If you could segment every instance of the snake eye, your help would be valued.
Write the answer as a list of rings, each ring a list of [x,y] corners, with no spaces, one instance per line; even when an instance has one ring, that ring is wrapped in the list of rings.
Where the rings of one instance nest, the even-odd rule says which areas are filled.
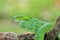
[[[15,18],[19,20],[21,18],[17,17]]]
[[[19,22],[20,19],[21,21],[21,17],[19,16],[14,16],[13,19],[15,22]]]
[[[21,16],[17,16],[16,19],[17,20],[21,20],[23,18]]]

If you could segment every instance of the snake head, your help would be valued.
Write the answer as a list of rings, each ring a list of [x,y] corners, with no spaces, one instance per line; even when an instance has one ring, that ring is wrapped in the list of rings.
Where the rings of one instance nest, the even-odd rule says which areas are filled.
[[[16,16],[14,17],[14,21],[18,22],[21,28],[22,27],[24,29],[25,29],[32,32],[35,32],[43,25],[47,23],[44,21],[42,21],[36,18],[31,17],[27,15],[22,15],[20,16]]]
[[[18,22],[22,20],[25,21],[30,20],[32,18],[30,16],[26,15],[21,15],[19,16],[15,16],[13,17],[14,21]]]

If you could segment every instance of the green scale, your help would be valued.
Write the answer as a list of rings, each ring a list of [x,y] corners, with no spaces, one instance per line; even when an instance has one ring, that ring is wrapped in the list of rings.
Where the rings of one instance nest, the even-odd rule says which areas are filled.
[[[26,15],[23,15],[19,16],[14,16],[14,21],[19,23],[19,26],[24,29],[35,33],[35,40],[44,40],[44,34],[52,29],[53,25],[50,23],[40,20],[36,18],[31,17],[31,16]]]

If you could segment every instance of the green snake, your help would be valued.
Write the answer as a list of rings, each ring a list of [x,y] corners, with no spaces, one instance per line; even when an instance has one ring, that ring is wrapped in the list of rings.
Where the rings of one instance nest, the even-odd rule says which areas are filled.
[[[36,18],[31,17],[27,15],[24,15],[20,16],[14,16],[14,21],[19,23],[20,27],[24,28],[25,29],[35,33],[35,40],[44,40],[44,34],[52,29],[53,25],[50,23],[40,20]]]

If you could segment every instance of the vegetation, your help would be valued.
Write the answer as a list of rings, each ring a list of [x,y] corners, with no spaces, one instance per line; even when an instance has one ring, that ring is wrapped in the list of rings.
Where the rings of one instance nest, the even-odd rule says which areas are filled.
[[[54,24],[58,16],[60,16],[60,0],[0,0],[0,32],[6,32],[7,31],[7,32],[16,32],[16,33],[20,34],[20,33],[29,32],[30,31],[36,34],[36,39],[35,40],[43,40],[43,39],[45,32],[49,31],[51,29],[54,23]],[[27,16],[23,16],[23,17],[20,16],[20,18],[18,17],[16,18],[14,17],[14,21],[12,20],[13,19],[13,16],[17,16],[17,15],[26,15],[27,14]],[[26,28],[27,30],[25,30],[21,28]],[[15,23],[14,21],[18,22],[18,23]],[[58,35],[58,37],[60,39],[60,36]],[[42,39],[40,35],[42,35]],[[46,31],[45,29],[47,29]],[[17,19],[15,20],[15,19]],[[28,23],[30,23],[28,24]],[[37,28],[37,27],[39,27]],[[29,30],[27,31],[27,30]],[[41,32],[41,31],[43,31]],[[28,16],[29,15],[29,16]],[[42,20],[43,20],[43,21]],[[24,22],[23,22],[24,21]],[[46,22],[45,21],[46,21]],[[21,23],[20,23],[21,22]],[[19,23],[19,24],[18,24]],[[21,24],[21,25],[20,25]],[[46,26],[46,27],[45,27]],[[39,35],[40,34],[40,35]],[[40,37],[40,38],[39,38]]]

